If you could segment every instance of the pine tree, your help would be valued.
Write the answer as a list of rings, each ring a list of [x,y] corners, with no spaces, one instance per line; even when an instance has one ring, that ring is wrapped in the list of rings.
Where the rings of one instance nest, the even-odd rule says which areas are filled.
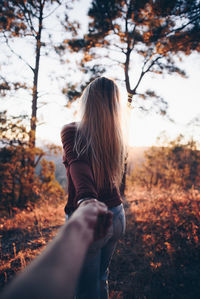
[[[128,99],[130,106],[134,96],[134,105],[145,108],[145,101],[141,103],[139,99],[152,99],[152,107],[163,114],[165,114],[167,109],[167,103],[159,96],[154,91],[149,89],[144,92],[138,91],[143,79],[149,74],[178,74],[184,77],[186,76],[185,72],[177,66],[174,58],[182,53],[188,55],[194,51],[200,51],[199,35],[200,29],[200,2],[197,0],[178,0],[174,1],[158,0],[140,1],[142,0],[93,0],[87,15],[90,17],[88,32],[84,37],[79,39],[75,38],[69,42],[70,51],[81,51],[83,54],[81,65],[86,72],[95,65],[96,69],[104,64],[105,69],[114,66],[116,79],[120,79],[118,74],[120,74],[119,65],[123,71],[125,83],[128,94]],[[140,74],[135,73],[136,67],[140,62]]]

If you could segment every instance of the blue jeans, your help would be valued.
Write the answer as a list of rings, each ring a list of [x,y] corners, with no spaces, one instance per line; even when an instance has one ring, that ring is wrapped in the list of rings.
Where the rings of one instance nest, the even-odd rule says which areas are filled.
[[[125,231],[125,215],[123,205],[119,205],[119,206],[109,209],[113,214],[113,223],[109,229],[107,234],[104,238],[92,243],[88,250],[86,257],[80,276],[77,288],[76,295],[76,299],[108,299],[108,276],[109,272],[108,270],[111,258],[113,254],[117,244],[117,242],[124,233]],[[66,220],[68,217],[66,214]]]

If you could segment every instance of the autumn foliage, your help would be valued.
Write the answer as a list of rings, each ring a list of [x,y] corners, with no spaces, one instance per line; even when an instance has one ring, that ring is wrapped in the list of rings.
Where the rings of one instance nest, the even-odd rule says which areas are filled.
[[[181,299],[198,298],[200,286],[199,282],[200,236],[200,191],[192,189],[186,191],[174,188],[164,189],[154,187],[149,191],[145,188],[129,186],[126,192],[126,199],[124,203],[126,211],[127,225],[125,235],[119,243],[111,263],[109,281],[110,279],[110,299],[137,299],[146,298],[150,299],[161,298],[167,299],[176,298]],[[55,234],[57,230],[64,222],[63,204],[49,205],[44,203],[33,210],[19,211],[12,217],[4,217],[0,222],[1,242],[1,261],[2,259],[0,282],[1,287],[8,283],[17,272],[22,269],[41,252],[48,242]]]
[[[179,135],[177,139],[158,147],[153,147],[148,150],[142,163],[133,169],[127,180],[126,197],[124,204],[126,210],[127,222],[126,234],[119,243],[110,268],[110,299],[137,299],[146,298],[150,299],[161,298],[165,299],[176,298],[181,299],[198,298],[200,286],[199,282],[200,238],[200,183],[199,179],[200,163],[200,153],[196,143],[192,140],[185,142],[183,137]],[[30,261],[34,259],[55,235],[57,230],[64,222],[64,191],[55,179],[55,166],[53,162],[45,159],[43,149],[29,147],[28,136],[24,123],[25,119],[8,117],[4,111],[1,115],[1,135],[2,145],[0,149],[0,205],[2,216],[0,221],[1,251],[0,255],[2,263],[1,267],[0,286],[6,285],[18,271],[24,268]],[[32,155],[35,157],[34,164],[30,163]],[[40,165],[36,174],[35,167]]]
[[[36,203],[40,202],[44,200],[48,201],[52,199],[55,200],[62,200],[64,195],[64,191],[55,178],[55,166],[53,162],[44,159],[44,152],[42,149],[35,147],[33,148],[29,146],[27,129],[23,124],[23,120],[20,118],[15,119],[7,117],[5,112],[1,114],[1,127],[0,134],[2,145],[0,149],[0,210],[12,214],[16,208],[24,209],[28,206],[32,206]],[[36,174],[35,168],[40,164],[40,169],[39,174]],[[31,160],[34,156],[34,161]]]
[[[198,149],[197,144],[194,140],[190,140],[184,143],[184,139],[181,134],[177,139],[169,142],[164,145],[160,146],[155,146],[146,151],[143,163],[136,166],[131,174],[130,173],[129,181],[134,184],[138,184],[146,187],[150,189],[154,186],[157,186],[167,188],[174,186],[178,186],[184,189],[188,189],[192,187],[199,189],[200,187],[200,152]]]
[[[200,294],[199,268],[200,252],[200,191],[192,189],[185,191],[173,188],[163,189],[154,187],[150,190],[134,186],[126,191],[128,207],[126,211],[127,219],[127,227],[124,239],[120,241],[112,262],[110,270],[111,286],[113,298],[134,299],[148,298],[149,299],[161,299],[177,298],[179,299],[198,298]]]

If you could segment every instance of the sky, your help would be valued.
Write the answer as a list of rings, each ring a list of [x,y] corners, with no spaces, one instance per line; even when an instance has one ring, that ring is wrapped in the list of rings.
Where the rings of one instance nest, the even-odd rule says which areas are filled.
[[[195,53],[189,56],[183,56],[183,61],[179,64],[187,72],[188,78],[184,79],[177,75],[169,76],[155,76],[153,77],[147,76],[142,83],[142,88],[149,88],[154,90],[168,102],[169,108],[168,112],[171,118],[175,120],[174,123],[156,114],[145,114],[133,108],[124,114],[124,118],[128,122],[129,133],[128,142],[130,146],[148,146],[155,145],[157,137],[164,132],[171,140],[181,133],[184,135],[191,136],[198,140],[200,127],[194,127],[186,125],[195,117],[200,114],[200,102],[199,89],[200,67],[200,56]],[[66,97],[57,91],[61,88],[61,85],[54,76],[54,69],[58,73],[63,73],[63,67],[67,68],[67,66],[60,66],[52,59],[43,57],[41,61],[40,76],[40,88],[42,92],[48,89],[48,94],[43,96],[44,100],[49,104],[42,106],[39,110],[39,125],[37,129],[37,136],[38,144],[45,141],[55,143],[61,146],[60,137],[60,131],[63,125],[79,119],[76,113],[79,107],[75,103],[71,109],[65,107],[66,103]],[[30,110],[31,104],[26,100],[27,95],[22,92],[18,94],[17,98],[3,99],[1,107],[2,110],[6,109],[12,114],[26,113],[28,109]],[[71,16],[82,21],[83,30],[87,29],[87,10],[90,0],[81,0],[76,4],[75,9],[71,12]],[[20,72],[26,78],[31,78],[31,72],[24,66],[20,63],[18,68],[11,74],[16,77],[20,67]],[[123,83],[119,85],[123,101],[126,104],[127,95]],[[27,59],[31,62],[30,52],[26,44]],[[21,48],[21,41],[15,45],[16,50]],[[113,74],[108,72],[107,76],[112,77]],[[12,65],[8,67],[12,72]],[[81,81],[81,74],[75,74],[79,76]],[[62,79],[67,81],[67,77]],[[51,75],[49,79],[49,72]]]

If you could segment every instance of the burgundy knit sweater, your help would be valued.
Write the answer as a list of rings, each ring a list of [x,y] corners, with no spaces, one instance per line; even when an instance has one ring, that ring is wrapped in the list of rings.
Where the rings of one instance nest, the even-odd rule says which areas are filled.
[[[65,207],[65,211],[67,214],[74,211],[77,207],[77,201],[84,198],[95,198],[104,203],[110,208],[117,206],[121,203],[121,199],[119,193],[115,186],[112,191],[108,188],[106,188],[97,193],[97,188],[96,188],[91,165],[90,158],[85,154],[79,157],[78,158],[74,148],[74,143],[77,127],[76,123],[72,123],[64,126],[61,132],[61,138],[63,146],[63,162],[65,166],[67,174],[68,184],[68,199],[67,203]]]

